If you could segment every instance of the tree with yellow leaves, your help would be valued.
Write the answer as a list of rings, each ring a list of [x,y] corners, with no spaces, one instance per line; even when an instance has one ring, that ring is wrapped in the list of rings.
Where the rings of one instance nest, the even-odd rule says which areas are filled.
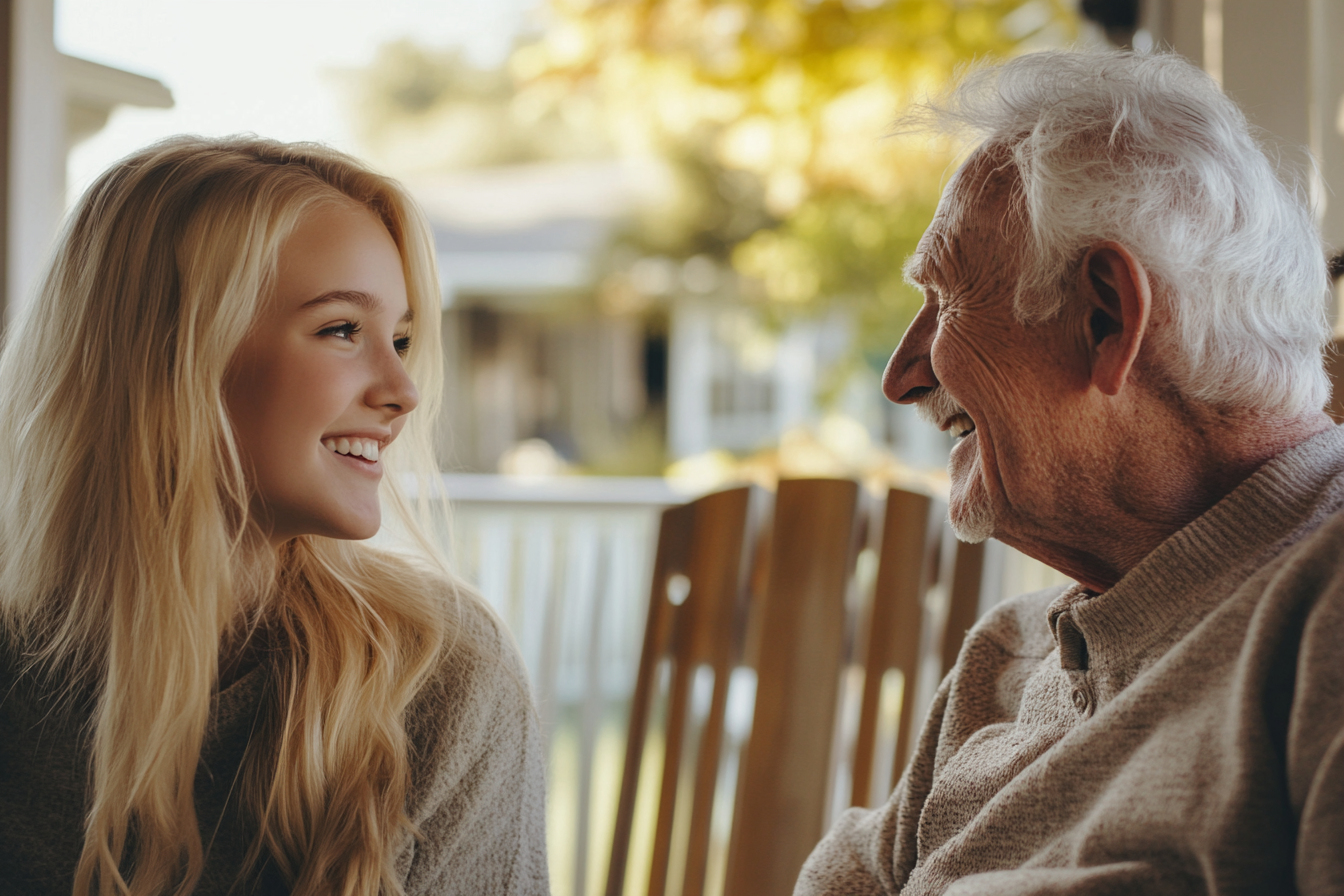
[[[730,264],[742,277],[742,293],[778,319],[816,314],[837,303],[851,307],[862,348],[875,363],[885,358],[918,304],[918,297],[902,281],[900,266],[929,220],[955,147],[910,137],[886,138],[889,123],[904,107],[946,84],[962,64],[1069,42],[1077,26],[1069,0],[549,0],[542,36],[517,48],[511,63],[522,97],[535,108],[581,101],[599,107],[611,143],[621,154],[656,157],[672,163],[682,187],[676,208],[661,210],[630,236],[644,251],[685,258],[701,253]]]

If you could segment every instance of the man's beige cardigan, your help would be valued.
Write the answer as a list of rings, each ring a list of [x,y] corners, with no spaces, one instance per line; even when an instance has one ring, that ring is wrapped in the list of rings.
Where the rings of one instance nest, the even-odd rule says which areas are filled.
[[[910,765],[884,808],[847,812],[806,862],[796,892],[799,896],[889,894],[1280,894],[1344,894],[1344,512],[1344,428],[1335,428],[1274,459],[1205,514],[1163,543],[1110,590],[1098,596],[1078,586],[1027,595],[1000,606],[975,625],[934,702]]]

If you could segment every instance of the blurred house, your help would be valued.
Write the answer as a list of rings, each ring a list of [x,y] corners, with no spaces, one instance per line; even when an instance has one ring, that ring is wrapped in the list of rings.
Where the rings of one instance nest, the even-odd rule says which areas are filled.
[[[544,438],[568,461],[610,457],[621,452],[631,432],[655,412],[664,395],[665,360],[660,337],[641,314],[599,314],[594,307],[597,261],[634,198],[638,178],[615,163],[567,162],[467,170],[411,182],[410,186],[430,217],[438,252],[444,307],[442,327],[446,366],[444,428],[440,461],[446,470],[494,471],[508,448],[528,439]]]
[[[818,418],[818,372],[843,354],[850,335],[848,322],[839,316],[772,333],[738,297],[736,274],[704,255],[682,261],[648,256],[612,266],[608,253],[640,203],[656,202],[663,188],[658,169],[609,161],[571,161],[466,170],[413,181],[408,185],[426,210],[434,230],[444,297],[443,337],[448,370],[441,461],[446,470],[493,471],[512,447],[530,439],[544,439],[568,462],[597,472],[658,473],[667,461],[718,448],[747,452],[776,441],[783,430]],[[874,379],[860,412],[885,429]]]

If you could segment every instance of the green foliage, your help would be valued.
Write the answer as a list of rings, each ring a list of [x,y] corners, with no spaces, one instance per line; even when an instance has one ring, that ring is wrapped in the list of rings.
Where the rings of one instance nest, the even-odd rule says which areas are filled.
[[[594,96],[615,149],[626,155],[655,156],[673,164],[685,199],[679,214],[636,229],[628,237],[636,246],[678,259],[704,253],[731,264],[743,279],[743,295],[760,302],[776,321],[822,313],[840,303],[857,317],[860,353],[875,360],[891,350],[920,301],[902,281],[900,267],[929,220],[957,147],[920,138],[884,138],[899,110],[945,86],[965,63],[1071,40],[1075,23],[1070,3],[1052,0],[550,0],[548,25],[539,41],[518,48],[512,62],[522,93],[541,105]]]
[[[731,261],[767,300],[766,306],[782,324],[797,313],[813,314],[822,305],[845,304],[856,319],[856,349],[880,370],[923,299],[902,277],[902,261],[912,252],[933,213],[937,196],[905,196],[903,201],[880,202],[854,191],[836,190],[805,201],[777,227],[759,231],[736,247]]]

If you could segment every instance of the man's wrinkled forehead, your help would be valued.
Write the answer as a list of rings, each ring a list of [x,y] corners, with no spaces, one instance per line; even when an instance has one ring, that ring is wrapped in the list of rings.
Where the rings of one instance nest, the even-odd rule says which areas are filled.
[[[1016,170],[998,153],[991,150],[980,150],[964,163],[947,184],[932,221],[904,268],[906,279],[920,287],[951,287],[973,271],[987,265],[1001,269],[1012,262],[1007,223],[1017,182]]]

